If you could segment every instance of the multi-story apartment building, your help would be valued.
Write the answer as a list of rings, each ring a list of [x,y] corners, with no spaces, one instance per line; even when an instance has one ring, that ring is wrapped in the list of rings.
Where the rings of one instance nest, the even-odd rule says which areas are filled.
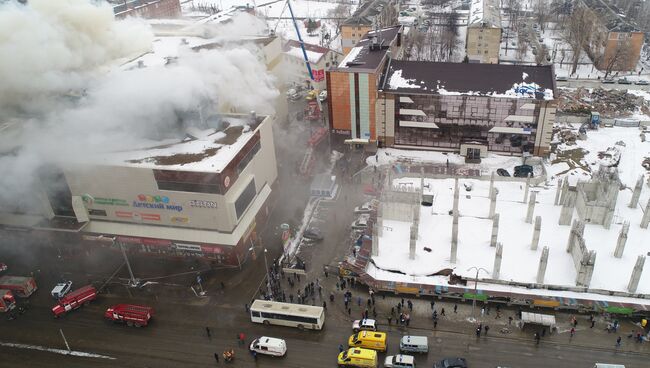
[[[109,0],[113,5],[113,10],[116,18],[125,18],[130,16],[134,17],[151,18],[172,18],[179,17],[181,14],[180,0],[127,0],[123,1],[115,0]]]
[[[343,54],[346,55],[363,37],[368,32],[372,30],[374,26],[379,28],[383,28],[397,24],[398,2],[394,0],[366,0],[355,12],[352,16],[344,21],[340,27],[341,43]]]
[[[498,63],[502,31],[500,13],[500,8],[498,0],[472,0],[469,15],[469,20],[466,37],[466,53],[470,62],[491,63]]]
[[[625,18],[613,4],[607,4],[600,0],[582,0],[575,5],[583,7],[592,13],[595,24],[595,28],[592,34],[590,44],[586,50],[599,70],[618,71],[632,71],[636,68],[645,39],[645,35],[634,22]]]

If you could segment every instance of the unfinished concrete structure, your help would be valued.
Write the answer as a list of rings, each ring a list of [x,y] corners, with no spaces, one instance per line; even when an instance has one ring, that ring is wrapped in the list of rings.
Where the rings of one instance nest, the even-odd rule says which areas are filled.
[[[570,233],[566,251],[571,255],[577,272],[576,281],[577,286],[589,287],[594,269],[596,257],[596,252],[588,250],[583,237],[584,231],[584,223],[578,220],[574,220]]]
[[[528,223],[532,223],[532,222],[536,200],[537,193],[533,192],[530,197],[527,210],[526,218],[525,222]]]
[[[626,242],[627,241],[630,224],[627,220],[623,225],[620,232],[617,240],[617,244],[615,249],[614,256],[617,258],[621,258],[623,254]]]
[[[635,265],[632,272],[628,286],[628,291],[631,293],[636,293],[637,288],[640,280],[644,265],[646,256],[640,254],[637,258]]]
[[[493,268],[493,276],[492,274],[493,279],[499,279],[501,266],[503,250],[503,247],[501,243],[497,243]]]
[[[527,176],[526,179],[525,189],[524,194],[523,203],[525,203],[528,201],[528,197],[530,185],[530,176]]]
[[[540,258],[537,275],[536,278],[536,282],[539,284],[543,284],[546,270],[548,263],[549,252],[549,248],[545,246],[542,251]]]
[[[641,194],[643,183],[643,175],[641,175],[638,179],[636,183],[635,187],[633,190],[633,194],[630,202],[628,206],[631,208],[636,208],[637,205]]]
[[[379,221],[379,216],[378,219],[376,226],[373,227],[372,234],[372,242],[371,255],[373,256],[377,256],[379,255],[378,248],[379,230],[378,229],[384,225]]]
[[[492,217],[493,223],[491,237],[490,246],[494,248],[497,244],[498,233],[499,223],[499,214],[497,213]]]
[[[458,236],[458,216],[457,212],[454,212],[453,216],[452,231],[452,238],[451,247],[450,262],[452,263],[456,263],[457,259]]]
[[[650,222],[650,199],[649,199],[645,207],[640,226],[642,228],[647,229],[648,225]]]
[[[586,182],[579,182],[576,187],[577,195],[575,204],[578,215],[583,222],[601,225],[607,229],[611,226],[616,205],[620,183],[616,169],[606,168],[602,168],[593,175],[592,179]]]
[[[566,176],[558,189],[560,193],[559,200],[560,201],[557,201],[556,205],[564,205],[567,199],[567,197],[569,193],[569,184],[568,179]],[[556,199],[557,197],[557,192],[556,194]]]
[[[561,197],[562,207],[560,213],[559,219],[558,221],[559,225],[563,225],[567,226],[571,224],[571,222],[573,215],[575,201],[576,195],[575,197],[575,192],[569,192],[567,188],[567,192]]]
[[[562,191],[562,179],[558,179],[558,183],[556,189],[556,193],[554,203],[554,205],[559,205],[560,195]]]
[[[490,193],[490,199],[489,218],[493,218],[495,216],[496,204],[497,199],[498,191],[496,188],[492,188],[491,192]]]
[[[540,236],[542,219],[541,216],[536,216],[535,221],[534,227],[533,236],[531,244],[531,250],[536,250],[538,247]]]

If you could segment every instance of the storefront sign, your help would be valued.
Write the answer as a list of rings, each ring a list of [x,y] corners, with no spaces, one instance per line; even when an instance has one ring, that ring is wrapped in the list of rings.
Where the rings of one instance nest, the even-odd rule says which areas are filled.
[[[169,197],[156,195],[154,196],[141,194],[137,196],[137,200],[133,202],[133,207],[155,209],[169,210],[174,211],[181,212],[183,209],[181,205],[175,204],[170,203]]]
[[[120,199],[110,198],[94,197],[88,194],[84,194],[81,196],[84,203],[88,206],[92,206],[93,204],[102,205],[128,206],[130,206],[126,200]]]
[[[113,243],[114,239],[112,236],[106,236],[98,235],[100,236],[86,235],[82,235],[82,240],[89,241],[96,241],[100,242]]]
[[[138,237],[118,236],[116,239],[116,241],[123,243],[136,244],[142,244],[142,239]]]
[[[201,200],[190,200],[188,204],[192,207],[205,208],[217,208],[217,202],[213,201]]]
[[[219,246],[211,245],[201,245],[201,250],[202,248],[203,253],[219,254],[223,254],[224,253],[223,249]]]
[[[202,248],[200,245],[188,244],[178,243],[174,243],[174,246],[177,250],[195,252],[202,252]]]
[[[143,238],[142,241],[143,244],[148,245],[164,246],[168,246],[172,245],[172,242],[168,240],[162,239]]]
[[[116,217],[125,218],[127,218],[140,221],[141,220],[156,221],[160,221],[161,217],[159,214],[144,213],[125,211],[116,211],[115,214]]]

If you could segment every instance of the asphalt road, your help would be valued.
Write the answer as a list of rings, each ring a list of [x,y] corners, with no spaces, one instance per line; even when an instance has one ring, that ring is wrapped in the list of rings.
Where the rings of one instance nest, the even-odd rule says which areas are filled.
[[[604,84],[598,80],[588,79],[570,79],[567,81],[556,81],[558,87],[563,87],[576,88],[580,87],[591,88],[597,88],[599,87],[604,89],[633,90],[637,90],[650,91],[650,85],[621,84],[616,83],[612,84]]]
[[[53,319],[46,307],[36,306],[14,321],[0,320],[1,343],[17,343],[35,345],[49,348],[66,349],[58,329],[63,330],[72,350],[102,355],[115,359],[77,357],[22,348],[0,347],[0,366],[7,367],[203,367],[216,364],[213,354],[232,346],[236,351],[235,367],[335,367],[338,344],[344,344],[351,332],[350,323],[335,312],[329,312],[324,331],[301,331],[287,327],[267,326],[251,323],[242,306],[225,304],[196,306],[165,303],[158,305],[156,319],[149,327],[137,329],[105,322],[101,317],[105,307],[117,301],[112,298],[104,297],[88,307],[73,312],[61,319]],[[497,366],[520,367],[592,367],[594,362],[620,362],[629,367],[646,367],[648,356],[634,353],[615,353],[613,349],[597,349],[580,346],[541,343],[538,347],[531,341],[497,336],[483,337],[479,340],[469,334],[413,328],[399,328],[394,326],[389,329],[389,348],[386,354],[380,354],[381,358],[397,352],[399,337],[404,334],[425,335],[429,337],[430,353],[416,358],[420,366],[430,365],[438,359],[448,356],[462,356],[468,359],[470,367],[493,367]],[[239,332],[244,332],[249,340],[254,336],[267,335],[287,339],[288,353],[284,358],[259,357],[256,363],[243,347],[237,347],[236,337]],[[205,331],[205,325],[211,326],[212,337],[208,338]]]

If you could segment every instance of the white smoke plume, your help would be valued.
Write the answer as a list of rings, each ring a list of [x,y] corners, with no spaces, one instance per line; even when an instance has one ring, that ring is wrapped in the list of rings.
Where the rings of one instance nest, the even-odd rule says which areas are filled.
[[[270,111],[278,93],[274,86],[275,80],[269,75],[256,47],[223,41],[225,47],[194,51],[181,46],[176,60],[168,65],[160,64],[139,68],[136,63],[130,68],[119,67],[125,61],[151,51],[154,37],[148,25],[140,20],[114,21],[111,7],[89,0],[30,0],[26,6],[14,3],[0,4],[0,121],[19,115],[23,120],[21,146],[10,154],[3,154],[0,146],[0,213],[9,201],[19,208],[32,207],[26,204],[16,204],[16,199],[26,197],[40,168],[49,163],[58,164],[108,151],[131,149],[164,135],[165,131],[178,120],[177,112],[193,110],[207,100],[214,101],[216,107],[227,107],[243,112],[251,110]],[[248,14],[235,18],[222,29],[210,26],[203,35],[224,35],[224,39],[257,31],[260,23]],[[82,97],[61,97],[71,93]]]

